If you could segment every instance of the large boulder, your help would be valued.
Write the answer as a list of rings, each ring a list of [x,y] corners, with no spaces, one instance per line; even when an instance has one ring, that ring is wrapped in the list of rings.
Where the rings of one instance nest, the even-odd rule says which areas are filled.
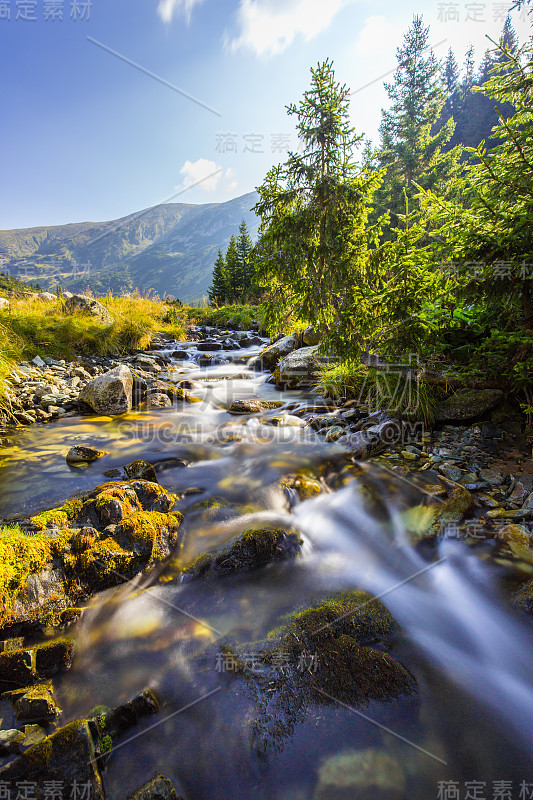
[[[287,384],[290,386],[308,386],[314,384],[320,377],[322,370],[322,366],[328,360],[317,355],[317,346],[311,346],[298,349],[290,353],[281,360],[276,371],[276,381],[280,384]]]
[[[42,292],[37,296],[42,300],[48,302],[57,300],[57,296],[56,295],[49,292]]]
[[[131,411],[132,405],[133,375],[127,366],[121,365],[97,377],[84,386],[77,399],[91,407],[96,413],[106,415],[118,415]]]
[[[105,325],[109,325],[113,324],[113,318],[110,312],[103,305],[93,298],[83,295],[74,295],[66,299],[65,306],[65,310],[71,314],[76,312],[87,313],[93,316],[97,320]]]
[[[0,309],[6,309],[6,310],[10,308],[10,304],[8,300],[5,298],[0,298]]]
[[[263,350],[258,360],[263,369],[272,371],[283,357],[295,350],[299,344],[298,337],[295,333],[281,339]]]
[[[470,420],[479,417],[499,404],[503,398],[504,392],[498,389],[465,389],[458,392],[437,405],[434,416],[435,422],[461,422],[465,420]]]

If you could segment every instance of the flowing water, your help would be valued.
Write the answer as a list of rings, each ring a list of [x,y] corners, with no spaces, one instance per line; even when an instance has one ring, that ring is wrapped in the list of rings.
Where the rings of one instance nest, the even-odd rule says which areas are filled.
[[[141,457],[155,464],[161,484],[181,496],[177,507],[184,511],[209,497],[225,501],[223,510],[188,513],[184,522],[184,560],[222,544],[241,531],[271,523],[300,530],[305,542],[300,558],[216,580],[181,581],[171,563],[99,598],[74,631],[78,654],[72,670],[57,687],[66,722],[84,716],[96,705],[115,706],[150,685],[164,701],[159,713],[115,746],[103,775],[108,798],[122,798],[159,771],[170,777],[188,800],[217,798],[303,800],[312,799],[321,762],[342,751],[377,748],[399,761],[407,777],[405,800],[470,796],[474,798],[525,798],[533,796],[533,648],[530,624],[513,614],[498,594],[499,574],[481,548],[477,551],[451,540],[416,550],[404,540],[400,511],[420,501],[417,488],[374,468],[348,469],[341,449],[287,419],[318,399],[302,392],[280,394],[257,373],[223,353],[218,365],[200,370],[194,345],[189,344],[190,360],[174,363],[176,378],[194,381],[191,393],[203,402],[171,409],[133,413],[121,418],[74,418],[17,432],[0,462],[1,516],[57,505],[78,489],[91,488],[105,480],[103,473]],[[328,593],[351,588],[364,588],[382,599],[402,628],[390,652],[417,677],[417,694],[355,707],[329,694],[319,702],[296,696],[290,682],[262,687],[220,667],[222,646],[229,641],[250,649],[279,624],[283,614],[315,604]],[[279,477],[305,468],[322,480],[324,494],[301,503],[279,486]],[[266,411],[257,418],[230,416],[224,408],[229,400],[253,397],[284,401],[285,408]],[[69,468],[63,459],[67,448],[78,442],[89,442],[109,453],[84,470]],[[450,781],[457,781],[460,794],[443,794]],[[379,501],[369,508],[368,491]]]

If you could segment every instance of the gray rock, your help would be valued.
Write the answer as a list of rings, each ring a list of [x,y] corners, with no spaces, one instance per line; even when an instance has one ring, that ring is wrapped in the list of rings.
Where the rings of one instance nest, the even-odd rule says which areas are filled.
[[[262,351],[259,357],[259,361],[263,368],[272,371],[283,357],[295,350],[298,346],[298,338],[296,334],[292,334],[279,340]]]
[[[5,298],[0,298],[0,309],[8,309],[10,308],[10,304],[8,300]]]
[[[147,403],[148,407],[153,408],[163,408],[172,406],[172,402],[168,395],[161,392],[149,392],[147,395]]]
[[[473,419],[482,415],[499,404],[503,398],[504,394],[500,389],[485,389],[479,390],[467,389],[459,391],[436,406],[434,418],[436,422],[460,421]]]
[[[393,420],[386,420],[378,424],[346,436],[342,436],[337,442],[348,448],[356,458],[364,458],[379,452],[397,441],[400,434],[399,422]]]
[[[45,362],[38,356],[36,356],[32,361],[32,362],[35,366],[42,367],[40,368],[45,367]]]
[[[39,299],[40,299],[48,302],[57,300],[57,296],[49,292],[42,292],[38,295]]]
[[[322,371],[322,365],[327,363],[327,359],[316,355],[317,346],[301,348],[292,352],[281,360],[278,366],[278,382],[282,384],[288,384],[292,386],[309,386],[316,382],[320,376]]]
[[[133,377],[131,371],[123,365],[115,368],[91,380],[79,394],[78,400],[88,405],[98,414],[118,415],[130,411],[132,407],[132,399]]]
[[[74,295],[67,299],[65,304],[65,308],[67,312],[72,314],[78,312],[91,314],[96,319],[100,322],[106,325],[113,325],[113,318],[110,312],[103,305],[93,298],[83,295]]]

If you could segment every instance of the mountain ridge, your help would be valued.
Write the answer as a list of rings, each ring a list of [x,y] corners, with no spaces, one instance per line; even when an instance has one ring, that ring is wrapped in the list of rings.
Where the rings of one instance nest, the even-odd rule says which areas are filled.
[[[257,237],[259,222],[252,209],[259,196],[255,191],[225,202],[200,204],[172,203],[160,204],[111,221],[68,223],[64,225],[41,226],[0,231],[0,270],[25,281],[39,283],[43,288],[52,289],[58,287],[78,291],[89,288],[96,294],[138,289],[143,293],[154,292],[160,295],[176,297],[185,302],[198,299],[207,292],[211,279],[213,265],[218,249],[225,249],[232,234],[236,234],[241,220],[245,220],[253,238]]]

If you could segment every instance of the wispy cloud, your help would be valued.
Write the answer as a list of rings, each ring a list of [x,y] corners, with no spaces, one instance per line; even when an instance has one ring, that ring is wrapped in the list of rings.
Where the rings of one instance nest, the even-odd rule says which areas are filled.
[[[200,4],[204,0],[159,0],[157,11],[162,20],[166,23],[170,23],[175,15],[182,14],[184,15],[188,23],[190,22],[192,11],[195,5]]]
[[[187,160],[179,171],[183,178],[183,187],[187,188],[193,185],[198,184],[203,191],[210,192],[216,191],[220,180],[222,176],[222,168],[218,166],[215,162],[204,158],[200,158],[194,162]]]
[[[235,38],[228,37],[226,43],[229,50],[234,52],[240,49],[250,50],[259,56],[272,56],[282,53],[294,40],[297,36],[302,36],[307,41],[311,39],[327,28],[335,16],[344,8],[357,0],[241,0],[237,15],[239,31]]]

